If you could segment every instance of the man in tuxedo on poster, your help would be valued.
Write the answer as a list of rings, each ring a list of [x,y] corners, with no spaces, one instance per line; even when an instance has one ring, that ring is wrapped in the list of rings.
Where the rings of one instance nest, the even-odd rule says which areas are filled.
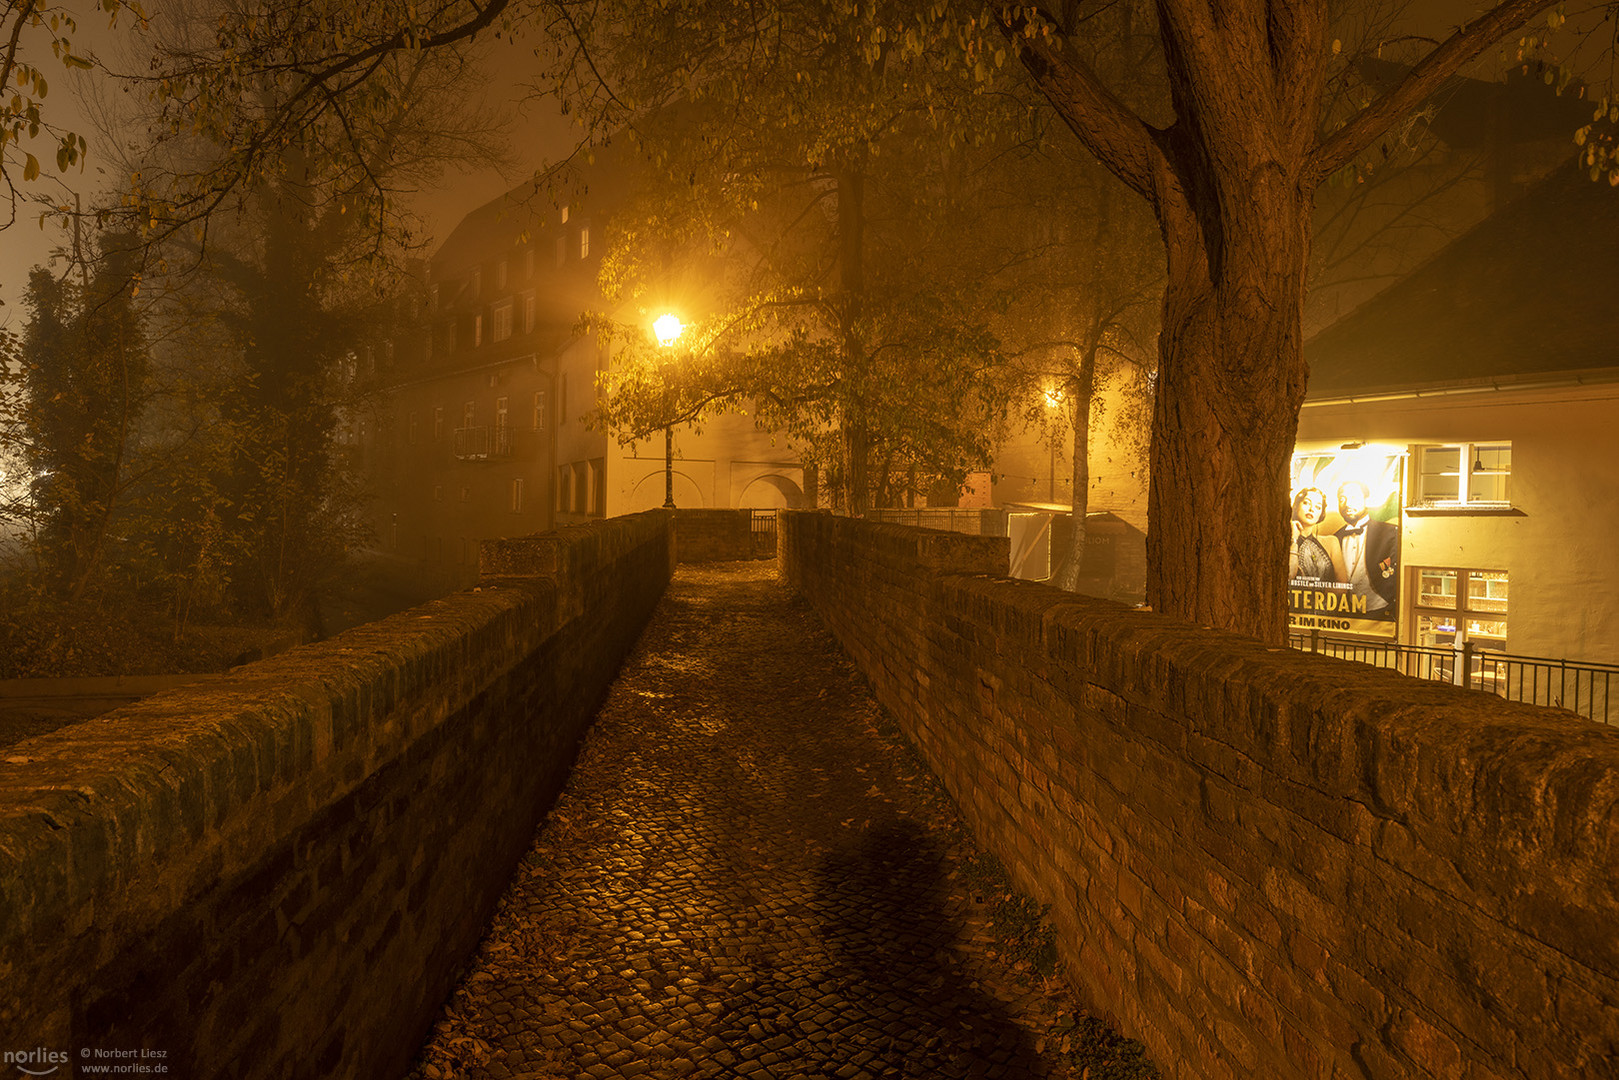
[[[1369,493],[1366,483],[1351,479],[1340,484],[1337,490],[1338,510],[1345,524],[1334,534],[1341,544],[1350,582],[1356,596],[1365,597],[1367,616],[1389,620],[1395,617],[1398,592],[1398,562],[1399,540],[1397,526],[1372,518],[1366,505]]]

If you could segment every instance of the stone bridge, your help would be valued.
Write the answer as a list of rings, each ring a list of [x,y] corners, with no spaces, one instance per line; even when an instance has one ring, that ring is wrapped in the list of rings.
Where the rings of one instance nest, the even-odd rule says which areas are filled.
[[[531,538],[485,543],[481,586],[10,748],[0,766],[0,1075],[119,1075],[399,1078],[471,985],[499,970],[518,996],[484,995],[494,1032],[472,1074],[501,1076],[1061,1075],[1052,1019],[982,962],[959,844],[928,824],[958,820],[1048,912],[1063,969],[1080,1002],[1143,1042],[1166,1077],[1190,1078],[1619,1077],[1619,732],[1563,714],[1259,643],[1004,577],[1005,542],[801,513],[783,514],[777,566],[788,590],[755,572],[740,592],[712,570],[682,576],[617,689],[608,690],[665,596],[678,558],[745,554],[755,542],[742,518],[656,511]],[[843,666],[850,657],[882,709],[851,681],[804,684],[805,673]],[[737,664],[724,671],[690,651],[711,636]],[[603,926],[627,965],[599,952]],[[567,971],[595,988],[569,999]]]

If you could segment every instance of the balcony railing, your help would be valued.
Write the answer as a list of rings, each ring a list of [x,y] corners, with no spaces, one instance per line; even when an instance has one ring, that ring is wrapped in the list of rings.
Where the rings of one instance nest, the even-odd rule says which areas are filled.
[[[459,460],[484,460],[509,458],[512,454],[512,429],[508,426],[483,426],[456,427],[453,432],[453,454]]]
[[[1566,709],[1598,722],[1619,725],[1619,702],[1612,702],[1611,691],[1619,688],[1619,665],[1520,656],[1475,649],[1468,643],[1460,649],[1324,637],[1317,632],[1290,635],[1290,644],[1295,648],[1388,668],[1412,677],[1457,684],[1516,701]]]

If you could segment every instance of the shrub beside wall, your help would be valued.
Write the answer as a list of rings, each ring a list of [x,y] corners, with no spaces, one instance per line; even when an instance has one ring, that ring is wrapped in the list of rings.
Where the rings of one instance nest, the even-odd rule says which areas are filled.
[[[790,512],[782,516],[781,571],[821,613],[950,790],[981,839],[1050,911],[1072,979],[1178,1078],[1532,1078],[1615,1076],[1619,1052],[1619,732],[1572,716],[1203,629],[1110,603],[998,577],[988,551],[920,530]]]
[[[481,586],[240,669],[198,688],[172,691],[9,749],[0,770],[0,1050],[48,1048],[94,1062],[96,1051],[147,1050],[178,1077],[399,1077],[570,768],[579,738],[669,580],[674,557],[668,514],[657,511],[485,547]]]

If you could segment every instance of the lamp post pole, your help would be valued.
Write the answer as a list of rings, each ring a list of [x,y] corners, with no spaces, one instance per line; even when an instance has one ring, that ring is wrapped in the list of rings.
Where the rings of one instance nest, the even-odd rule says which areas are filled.
[[[672,455],[672,417],[669,388],[671,363],[666,359],[662,366],[661,371],[663,377],[666,415],[669,419],[665,426],[665,463],[666,497],[663,505],[666,509],[675,510],[673,490]],[[685,327],[674,313],[665,313],[654,321],[654,332],[661,348],[668,351],[679,338]]]
[[[666,495],[664,507],[671,510],[675,508],[675,503],[673,493],[672,468],[672,424],[666,424],[665,430],[666,442],[665,468],[666,488]]]

